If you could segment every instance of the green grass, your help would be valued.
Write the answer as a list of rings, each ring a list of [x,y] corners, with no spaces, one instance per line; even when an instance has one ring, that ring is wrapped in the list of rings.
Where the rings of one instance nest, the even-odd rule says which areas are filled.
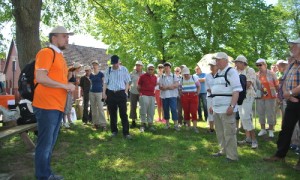
[[[59,137],[53,154],[52,163],[52,169],[62,175],[67,179],[143,179],[300,179],[300,173],[291,168],[297,161],[299,157],[292,152],[289,152],[286,159],[287,163],[267,163],[262,161],[263,157],[273,155],[276,149],[276,142],[280,124],[276,125],[276,130],[275,137],[272,141],[268,141],[263,138],[259,137],[259,149],[253,150],[248,146],[243,146],[238,148],[240,160],[236,163],[230,163],[226,162],[224,157],[215,158],[210,155],[218,150],[218,146],[215,134],[210,134],[206,133],[206,122],[197,123],[201,130],[199,134],[183,129],[178,133],[173,129],[167,130],[163,129],[163,124],[158,123],[156,132],[150,132],[140,133],[138,129],[131,129],[130,132],[133,136],[134,140],[124,140],[120,132],[117,137],[112,139],[109,137],[110,133],[93,130],[91,126],[86,126],[82,125],[81,121],[77,121],[75,126],[70,129],[61,129]],[[0,173],[14,172],[16,179],[34,179],[34,170],[33,160],[26,151],[22,142],[18,136],[4,141],[3,145],[0,149]],[[240,140],[244,138],[244,134],[240,133],[238,137]],[[121,133],[121,127],[119,123],[119,129]]]

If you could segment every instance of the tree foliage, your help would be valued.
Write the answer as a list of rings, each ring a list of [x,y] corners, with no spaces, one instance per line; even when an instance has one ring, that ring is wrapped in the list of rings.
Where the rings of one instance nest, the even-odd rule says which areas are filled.
[[[285,28],[285,34],[289,35],[291,39],[292,38],[296,38],[300,37],[300,0],[278,0],[278,3],[277,8],[284,13],[281,19],[282,21],[282,26],[286,27]]]
[[[40,39],[40,23],[41,21],[46,25],[53,27],[57,25],[62,25],[68,27],[72,27],[78,31],[84,29],[84,23],[80,23],[86,19],[88,15],[86,10],[87,4],[88,6],[87,0],[19,0],[5,0],[0,3],[0,23],[2,24],[9,21],[14,21],[15,31],[15,38],[18,51],[18,57],[19,63],[21,68],[25,66],[28,62],[35,58],[36,53],[40,50],[41,46]],[[3,53],[3,44],[0,44],[2,48],[1,50]]]
[[[2,32],[5,24],[11,20],[12,18],[11,4],[8,1],[4,0],[0,2],[0,31]],[[4,33],[0,33],[0,59],[5,58],[5,44],[6,44],[8,40],[3,35],[3,34]]]
[[[294,38],[300,34],[299,21],[299,0],[279,0],[278,6],[267,6],[263,0],[204,0],[198,1],[190,0],[90,0],[5,0],[0,2],[0,24],[10,21],[14,18],[15,23],[19,20],[20,24],[16,23],[16,33],[18,50],[20,53],[19,58],[22,62],[21,67],[33,58],[40,45],[39,28],[40,22],[52,27],[59,24],[70,27],[78,32],[84,33],[88,24],[88,31],[96,37],[101,37],[106,44],[110,45],[108,53],[120,55],[123,63],[128,66],[132,66],[136,60],[142,60],[146,63],[150,62],[157,63],[169,61],[176,65],[185,64],[191,67],[195,65],[203,55],[218,51],[224,51],[233,57],[243,53],[252,63],[258,58],[275,59],[284,58],[287,47],[286,43],[292,33]],[[35,2],[41,4],[40,9],[31,10],[28,5]],[[34,23],[31,30],[24,27]]]
[[[281,57],[286,46],[281,46],[285,43],[282,37],[282,27],[279,20],[281,15],[279,11],[272,6],[268,6],[261,0],[205,0],[201,1],[189,0],[149,0],[145,1],[135,0],[91,0],[95,11],[95,16],[90,25],[90,29],[93,30],[94,35],[102,35],[104,42],[110,45],[110,52],[118,54],[124,59],[124,63],[132,66],[135,60],[141,59],[145,62],[159,62],[170,61],[176,65],[185,64],[194,66],[204,54],[220,51],[228,52],[231,56],[235,57],[241,53],[253,61],[259,57],[266,58],[274,58]]]

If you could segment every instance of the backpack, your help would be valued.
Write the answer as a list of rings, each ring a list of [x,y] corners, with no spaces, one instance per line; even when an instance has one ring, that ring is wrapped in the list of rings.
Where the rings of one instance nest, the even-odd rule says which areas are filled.
[[[111,72],[111,68],[113,67],[109,67],[108,74],[108,79],[107,86],[109,83],[109,76]]]
[[[240,83],[242,87],[243,90],[240,93],[239,91],[239,95],[237,103],[238,105],[242,105],[243,101],[246,97],[246,93],[247,79],[245,75],[241,74],[239,74]],[[226,88],[229,83],[230,86],[230,83],[227,78],[227,75],[228,71],[233,67],[229,67],[225,72],[224,77],[226,82],[226,86],[225,84]],[[217,96],[233,96],[230,94],[212,94],[212,97]],[[221,76],[217,74],[216,77],[223,77]]]
[[[20,125],[24,124],[37,123],[36,118],[33,112],[30,111],[28,107],[28,103],[22,103],[18,105],[19,111],[20,111],[20,115],[21,117],[17,119],[17,124]]]
[[[38,83],[34,85],[34,77],[35,63],[36,61],[34,60],[26,65],[21,71],[18,81],[18,90],[22,98],[27,99],[31,101],[33,101],[34,90],[38,84]],[[52,50],[54,55],[53,58],[53,62],[54,64],[55,56],[55,52],[53,48],[47,47],[48,48]]]

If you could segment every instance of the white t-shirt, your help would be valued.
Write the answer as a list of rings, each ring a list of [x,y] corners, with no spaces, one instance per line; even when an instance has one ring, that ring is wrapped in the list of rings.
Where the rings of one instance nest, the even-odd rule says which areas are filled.
[[[241,85],[240,82],[239,75],[236,69],[232,68],[228,71],[227,75],[227,79],[230,83],[230,85],[225,81],[225,77],[217,77],[220,76],[224,76],[226,71],[229,67],[228,65],[227,67],[222,70],[218,70],[218,72],[213,81],[213,84],[211,88],[211,91],[213,95],[222,94],[231,95],[235,91],[239,92],[243,90]],[[231,102],[232,96],[214,96],[213,99],[213,111],[217,113],[226,113],[227,110]],[[235,106],[234,111],[235,113],[237,110],[237,106]]]

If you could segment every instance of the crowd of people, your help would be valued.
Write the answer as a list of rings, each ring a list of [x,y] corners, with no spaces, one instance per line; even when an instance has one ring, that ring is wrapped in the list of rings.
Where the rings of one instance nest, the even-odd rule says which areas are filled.
[[[61,120],[64,116],[68,119],[70,95],[77,85],[81,86],[83,99],[83,113],[82,120],[84,124],[92,123],[95,129],[106,130],[110,122],[111,138],[117,137],[119,130],[117,125],[118,113],[121,120],[123,138],[131,140],[130,129],[139,127],[140,132],[151,131],[156,131],[155,123],[164,123],[164,130],[172,127],[175,131],[179,131],[183,128],[199,134],[197,122],[202,120],[207,121],[208,133],[216,135],[220,150],[212,155],[216,157],[225,157],[228,162],[237,162],[239,158],[237,149],[238,145],[249,144],[252,149],[259,148],[253,123],[253,111],[257,112],[261,129],[257,135],[262,136],[274,137],[274,127],[276,123],[276,110],[282,110],[282,129],[279,135],[277,143],[278,149],[275,155],[264,159],[269,162],[283,161],[291,144],[299,142],[299,127],[295,123],[299,124],[300,88],[299,62],[300,56],[300,38],[290,42],[291,55],[287,61],[281,60],[277,61],[276,67],[269,71],[266,60],[261,58],[256,61],[257,72],[249,66],[249,62],[244,55],[240,55],[232,61],[236,66],[230,67],[229,56],[223,52],[217,52],[207,64],[210,68],[210,72],[202,72],[202,67],[195,65],[193,74],[185,64],[174,68],[172,73],[172,65],[169,61],[156,66],[152,64],[147,64],[145,69],[142,61],[136,61],[133,71],[129,72],[127,68],[120,63],[120,58],[116,55],[111,56],[110,65],[103,73],[99,69],[99,62],[96,60],[91,63],[92,67],[87,65],[82,68],[86,72],[80,79],[79,83],[74,82],[74,78],[82,65],[75,64],[69,71],[61,52],[66,47],[70,33],[63,27],[56,27],[50,32],[49,39],[52,47],[56,52],[55,63],[51,64],[51,58],[45,49],[40,51],[37,56],[36,67],[36,81],[40,84],[36,90],[33,102],[34,112],[37,118],[39,134],[36,151],[36,178],[41,179],[46,178],[61,179],[51,171],[50,162],[53,147],[56,141]],[[245,139],[237,141],[237,131],[240,125],[236,119],[241,119],[241,126],[245,131]],[[246,91],[246,97],[238,104],[239,95],[242,91]],[[241,74],[246,76],[246,85],[244,90],[240,78]],[[103,106],[106,102],[109,119],[109,122],[106,120]],[[128,118],[127,109],[128,97],[130,104],[130,113]],[[300,159],[295,168],[300,171]],[[155,111],[157,111],[158,118],[154,119]],[[68,127],[67,120],[64,121],[64,126]],[[257,108],[252,110],[255,102]],[[131,119],[131,127],[128,120]],[[136,113],[139,107],[139,114]]]
[[[195,133],[199,133],[197,122],[202,120],[207,121],[208,131],[210,134],[216,132],[221,149],[215,156],[221,156],[225,154],[228,160],[237,160],[237,145],[249,144],[254,149],[258,148],[258,143],[253,122],[253,111],[257,112],[261,129],[257,135],[262,136],[274,137],[274,127],[276,124],[276,111],[281,110],[283,116],[287,100],[279,95],[282,91],[284,73],[290,62],[282,60],[278,60],[272,70],[268,70],[266,60],[261,58],[256,61],[257,72],[249,66],[247,58],[241,54],[231,62],[235,64],[234,68],[230,68],[228,54],[219,51],[209,63],[210,69],[210,73],[204,73],[198,65],[194,68],[195,73],[191,73],[189,68],[184,65],[174,67],[174,72],[172,72],[172,64],[168,62],[157,65],[156,72],[153,64],[147,64],[145,73],[143,70],[144,65],[142,61],[137,61],[132,72],[128,72],[123,65],[118,65],[117,72],[123,68],[125,74],[113,77],[114,69],[115,64],[119,64],[119,57],[114,56],[118,61],[111,59],[112,67],[108,68],[104,73],[105,81],[99,80],[91,83],[91,87],[95,84],[104,85],[107,92],[102,94],[102,100],[107,98],[108,92],[113,92],[116,96],[120,91],[125,97],[129,96],[130,108],[130,113],[128,119],[125,100],[120,107],[121,109],[120,116],[122,121],[124,137],[131,139],[128,128],[129,120],[131,118],[131,124],[130,128],[136,128],[140,122],[140,132],[144,132],[145,130],[156,131],[154,116],[156,109],[158,116],[156,122],[165,123],[165,129],[169,129],[171,126],[170,120],[172,120],[176,131],[180,131],[183,127],[186,129],[192,129]],[[237,102],[239,92],[243,90],[239,80],[239,74],[245,75],[247,80],[246,89],[246,97],[239,106]],[[112,114],[110,111],[112,104],[108,103],[108,110],[112,121],[110,121],[111,131],[113,136],[117,135],[116,120],[117,116],[115,111],[116,107],[112,108]],[[237,141],[236,136],[238,128],[243,128],[245,131],[245,139]],[[97,120],[93,120],[94,126],[97,130],[97,121],[102,120],[103,127],[106,127],[105,116],[97,117],[92,116],[92,119],[97,118]],[[295,129],[294,138],[296,143],[291,145],[296,148],[298,144],[299,134],[298,128]],[[84,111],[85,117],[90,107],[85,104]],[[117,85],[106,86],[111,82],[117,79]],[[121,98],[117,98],[112,105],[116,106]],[[140,115],[137,114],[137,108],[139,108]],[[94,97],[89,100],[94,101],[96,97]],[[105,114],[102,106],[102,110],[101,114]],[[255,102],[256,108],[252,109]],[[237,122],[240,118],[241,125]],[[94,77],[93,73],[89,76]],[[91,64],[95,65],[96,61]],[[123,84],[122,88],[119,83]]]

